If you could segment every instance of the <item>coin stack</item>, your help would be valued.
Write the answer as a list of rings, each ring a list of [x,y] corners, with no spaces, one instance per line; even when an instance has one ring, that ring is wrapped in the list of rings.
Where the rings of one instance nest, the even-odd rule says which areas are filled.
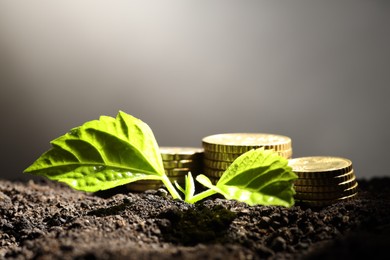
[[[196,147],[160,147],[160,151],[162,156],[164,168],[166,174],[172,182],[177,181],[181,185],[183,185],[185,181],[185,177],[189,171],[192,175],[194,177],[200,173],[203,167],[203,149]]]
[[[211,181],[215,184],[233,161],[238,157],[249,150],[264,147],[264,149],[274,150],[280,155],[288,159],[292,157],[292,153],[291,138],[286,136],[263,133],[226,133],[224,134],[219,134],[208,136],[202,139],[202,145],[204,149],[204,174],[209,177]]]
[[[296,202],[310,206],[326,206],[341,201],[352,199],[357,195],[357,190],[358,186],[351,161],[345,158],[324,156],[313,156],[309,157],[305,157],[290,159],[288,164],[299,177],[294,182],[294,186],[296,193],[294,196]]]
[[[156,190],[163,186],[162,182],[158,180],[140,180],[138,181],[132,182],[126,185],[127,189],[134,192],[142,192],[148,190]]]
[[[177,181],[180,185],[184,185],[185,177],[189,171],[194,177],[199,174],[202,169],[203,157],[203,149],[195,147],[160,147],[160,152],[163,160],[163,164],[165,172],[168,177],[172,182]],[[163,186],[163,182],[156,180],[141,180],[127,184],[127,188],[132,191],[141,192],[146,190],[157,189]]]

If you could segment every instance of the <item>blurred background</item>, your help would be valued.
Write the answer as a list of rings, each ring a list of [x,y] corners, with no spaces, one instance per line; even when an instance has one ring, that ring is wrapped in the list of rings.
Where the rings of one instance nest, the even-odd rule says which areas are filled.
[[[0,106],[1,110],[0,145],[1,165],[0,177],[14,180],[32,177],[21,173],[51,146],[49,142],[72,128],[103,115],[115,116],[120,109],[141,119],[152,128],[159,144],[163,146],[201,146],[201,138],[213,134],[231,132],[255,132],[281,134],[292,138],[293,157],[317,155],[341,156],[352,160],[357,178],[367,178],[390,175],[387,162],[390,148],[389,102],[390,84],[390,1],[383,0],[351,1],[124,1],[49,1],[0,0]]]

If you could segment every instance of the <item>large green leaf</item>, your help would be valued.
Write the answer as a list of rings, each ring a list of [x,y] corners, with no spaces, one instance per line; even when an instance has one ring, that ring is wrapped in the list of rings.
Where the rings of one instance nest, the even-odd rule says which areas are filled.
[[[73,129],[64,135],[52,141],[52,148],[39,157],[32,165],[23,172],[47,177],[51,179],[66,183],[76,189],[91,192],[107,189],[141,179],[161,179],[166,178],[158,145],[152,131],[148,125],[142,121],[121,111],[120,110],[116,118],[101,116],[99,120],[93,120]]]
[[[198,176],[197,180],[207,187],[222,195],[226,198],[245,202],[250,205],[277,205],[289,207],[294,204],[293,196],[295,192],[293,188],[293,181],[298,177],[288,165],[288,160],[271,151],[260,148],[245,153],[239,157],[231,164],[214,186],[207,177],[203,175]]]

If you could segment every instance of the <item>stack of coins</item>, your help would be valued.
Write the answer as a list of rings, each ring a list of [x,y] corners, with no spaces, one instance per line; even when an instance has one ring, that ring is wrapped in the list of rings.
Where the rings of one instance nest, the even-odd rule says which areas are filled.
[[[181,185],[183,185],[185,181],[185,177],[189,171],[194,177],[200,173],[202,169],[203,157],[203,149],[195,147],[160,147],[160,152],[163,160],[163,164],[165,172],[168,177],[172,182],[177,181]],[[157,189],[163,186],[162,182],[157,180],[141,180],[127,184],[127,188],[132,191],[138,192],[142,192],[146,190],[150,190]]]
[[[294,172],[299,176],[294,182],[294,186],[296,193],[294,196],[296,202],[310,206],[326,206],[341,201],[352,199],[357,195],[358,184],[354,172],[351,161],[345,158],[324,156],[313,156],[309,157],[305,157],[290,159],[289,164]]]
[[[220,134],[208,136],[202,139],[202,145],[204,149],[204,174],[209,177],[211,181],[215,184],[233,161],[242,154],[253,149],[264,147],[264,149],[268,149],[276,151],[278,154],[288,159],[292,157],[292,151],[291,138],[286,136],[263,133],[227,133],[223,134]]]
[[[148,190],[156,190],[163,186],[162,182],[157,180],[140,180],[138,181],[132,182],[126,185],[127,189],[134,192],[142,192]]]
[[[202,170],[203,166],[203,149],[196,147],[160,147],[160,151],[162,156],[164,168],[166,174],[172,182],[177,181],[181,185],[183,185],[185,181],[185,177],[190,171],[193,177],[199,174]]]

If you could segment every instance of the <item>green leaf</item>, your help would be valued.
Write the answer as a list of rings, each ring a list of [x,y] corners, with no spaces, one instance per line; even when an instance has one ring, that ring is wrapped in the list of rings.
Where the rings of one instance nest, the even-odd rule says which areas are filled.
[[[185,176],[185,201],[187,202],[191,200],[194,195],[195,191],[195,183],[193,178],[191,172],[187,172],[189,173]]]
[[[142,121],[119,110],[118,115],[114,118],[102,115],[99,120],[93,120],[73,129],[64,135],[51,142],[52,148],[39,157],[32,165],[27,168],[24,172],[48,177],[50,179],[66,183],[75,189],[93,192],[111,188],[141,179],[166,179],[162,161],[158,146],[152,131],[148,125]]]
[[[274,205],[290,207],[294,204],[293,196],[295,192],[293,188],[293,181],[298,177],[288,165],[287,159],[270,150],[266,150],[260,148],[258,149],[249,151],[243,154],[232,163],[220,178],[216,185],[213,185],[209,179],[203,175],[198,176],[197,180],[205,186],[212,190],[221,194],[226,198],[245,202],[250,205]]]
[[[184,195],[184,201],[188,203],[192,203],[191,201],[194,195],[195,191],[195,185],[194,180],[190,171],[189,171],[187,175],[185,177],[185,188],[184,188],[179,185],[177,181],[174,182],[175,185],[177,189],[179,189]]]

